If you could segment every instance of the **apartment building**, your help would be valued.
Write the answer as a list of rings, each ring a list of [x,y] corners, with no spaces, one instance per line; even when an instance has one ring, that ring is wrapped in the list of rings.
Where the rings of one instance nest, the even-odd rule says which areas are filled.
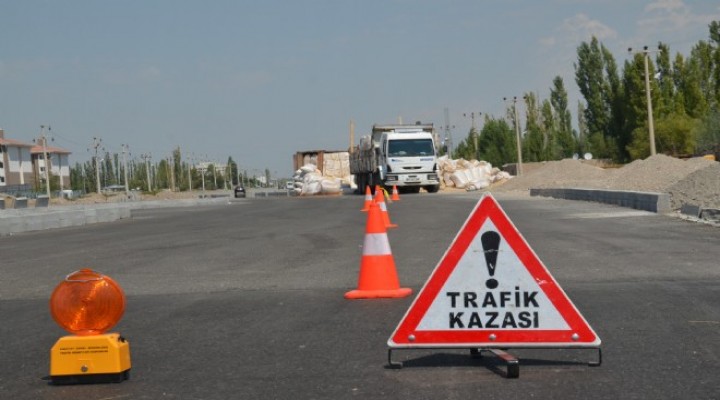
[[[49,175],[59,177],[60,189],[66,189],[70,187],[70,175],[69,156],[71,152],[58,147],[44,145],[43,139],[38,140],[36,144],[31,144],[12,139],[6,138],[4,130],[0,129],[0,191],[28,191],[45,183],[45,158],[44,151],[47,151],[47,161],[49,165]]]
[[[31,149],[33,145],[10,139],[5,138],[4,130],[0,129],[0,192],[4,189],[25,190],[31,190],[35,179],[31,155]]]

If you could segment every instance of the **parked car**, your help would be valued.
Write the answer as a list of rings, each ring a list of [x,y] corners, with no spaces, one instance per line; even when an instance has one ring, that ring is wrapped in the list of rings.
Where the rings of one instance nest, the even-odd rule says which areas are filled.
[[[246,192],[243,186],[239,185],[234,188],[234,197],[237,198],[245,198],[246,196]]]

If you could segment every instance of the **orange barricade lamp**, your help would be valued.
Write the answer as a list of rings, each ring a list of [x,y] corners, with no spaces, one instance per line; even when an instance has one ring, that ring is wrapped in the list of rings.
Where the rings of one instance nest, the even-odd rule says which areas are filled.
[[[119,285],[111,278],[90,269],[82,269],[68,275],[54,290],[50,299],[50,309],[53,319],[64,329],[73,335],[61,337],[51,349],[50,360],[50,379],[53,384],[96,383],[119,382],[129,378],[130,362],[129,343],[117,333],[105,333],[121,319],[125,309],[125,296]]]

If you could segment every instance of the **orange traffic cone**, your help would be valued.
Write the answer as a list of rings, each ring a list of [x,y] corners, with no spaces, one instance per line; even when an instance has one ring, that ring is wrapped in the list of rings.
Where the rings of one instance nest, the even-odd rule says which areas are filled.
[[[343,296],[348,299],[385,298],[396,298],[405,297],[413,293],[411,288],[400,288],[399,281],[386,230],[382,219],[380,207],[374,202],[370,207],[367,220],[357,289],[348,292]]]
[[[391,200],[394,201],[400,201],[399,193],[396,185],[393,185],[393,188]]]
[[[391,223],[386,203],[384,199],[384,192],[381,188],[376,190],[375,201],[378,205],[380,209],[384,223],[386,228],[396,228],[398,225]]]
[[[373,199],[370,188],[369,186],[366,186],[365,197],[363,210],[362,208],[361,211],[365,212],[369,210],[369,208],[373,201]]]

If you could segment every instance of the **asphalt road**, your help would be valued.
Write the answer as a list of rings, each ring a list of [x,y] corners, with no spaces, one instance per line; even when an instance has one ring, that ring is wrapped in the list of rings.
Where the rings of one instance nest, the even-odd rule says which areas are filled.
[[[84,227],[20,234],[0,239],[0,399],[409,399],[521,398],[648,399],[720,399],[720,230],[663,216],[599,204],[547,199],[497,197],[505,211],[603,341],[603,366],[587,367],[596,354],[587,350],[514,350],[521,363],[519,379],[505,379],[503,365],[492,357],[473,359],[466,350],[420,350],[396,352],[395,358],[406,363],[402,370],[387,369],[387,340],[413,298],[345,301],[343,294],[356,286],[366,214],[360,212],[362,196],[234,200],[222,206],[134,211],[133,219]],[[47,305],[50,294],[67,273],[88,266],[113,277],[125,290],[129,307],[116,329],[131,342],[132,378],[120,384],[48,386],[49,349],[64,332],[52,322]],[[391,220],[400,226],[388,233],[401,284],[418,292],[474,206],[479,194],[404,195],[401,202],[389,205]]]

